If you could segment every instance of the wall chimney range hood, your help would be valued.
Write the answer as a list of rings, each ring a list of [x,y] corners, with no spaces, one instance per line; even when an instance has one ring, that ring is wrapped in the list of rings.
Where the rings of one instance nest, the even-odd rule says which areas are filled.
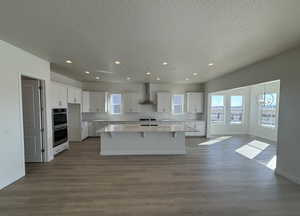
[[[152,101],[151,100],[151,94],[150,83],[148,82],[144,84],[145,88],[145,97],[144,101],[140,102],[141,105],[152,105],[156,104]]]

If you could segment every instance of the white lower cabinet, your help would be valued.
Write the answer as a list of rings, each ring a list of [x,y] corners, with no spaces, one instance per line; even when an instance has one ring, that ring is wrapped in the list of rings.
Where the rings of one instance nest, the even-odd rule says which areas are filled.
[[[189,121],[191,122],[186,122],[186,125],[197,130],[196,132],[186,132],[185,135],[188,136],[205,136],[206,134],[206,128],[205,121]]]

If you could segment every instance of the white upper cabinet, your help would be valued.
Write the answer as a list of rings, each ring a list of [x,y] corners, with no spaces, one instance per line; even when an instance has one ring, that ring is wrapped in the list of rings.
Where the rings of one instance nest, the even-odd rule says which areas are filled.
[[[79,104],[81,104],[81,100],[82,96],[81,93],[81,89],[73,87],[68,87],[68,103]]]
[[[89,92],[90,96],[89,98],[90,102],[89,104],[90,106],[89,111],[92,112],[107,112],[107,93],[105,92]]]
[[[172,108],[171,99],[171,94],[167,92],[157,92],[157,112],[162,112],[171,113]]]
[[[86,91],[82,91],[82,112],[90,112],[90,92]]]
[[[51,107],[54,108],[67,108],[67,87],[58,83],[52,82],[50,84],[51,105]]]
[[[187,93],[187,112],[190,113],[202,113],[203,111],[203,93],[199,92],[195,92],[191,93]]]
[[[138,99],[138,94],[136,93],[126,93],[124,94],[123,95],[123,112],[127,113],[134,112],[138,112],[140,111],[140,107]]]

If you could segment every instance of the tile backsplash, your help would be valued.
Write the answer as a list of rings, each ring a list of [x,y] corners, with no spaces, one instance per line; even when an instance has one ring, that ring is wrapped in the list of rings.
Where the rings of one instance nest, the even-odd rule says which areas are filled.
[[[147,112],[142,112],[144,113],[126,113],[118,115],[112,115],[108,113],[83,113],[82,115],[82,119],[86,121],[99,120],[108,120],[133,121],[137,121],[141,118],[149,118],[147,117],[155,118],[158,120],[172,120],[176,121],[195,120],[203,120],[205,116],[201,113],[197,114],[189,113],[174,115],[170,113]]]

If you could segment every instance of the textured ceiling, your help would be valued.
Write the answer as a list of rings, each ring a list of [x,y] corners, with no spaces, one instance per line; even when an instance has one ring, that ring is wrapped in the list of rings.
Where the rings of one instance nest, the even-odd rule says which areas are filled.
[[[133,81],[155,81],[158,75],[163,82],[179,83],[184,82],[204,82],[208,80],[271,56],[298,45],[300,41],[300,30],[298,21],[300,20],[300,0],[294,0],[146,0],[28,0],[24,1],[16,0],[0,0],[0,38],[52,62],[52,67],[57,71],[82,81],[93,81],[97,75],[104,81],[127,82],[126,78],[130,76]],[[63,62],[67,59],[71,59],[74,63],[69,65]],[[101,70],[112,72],[111,74],[95,72]],[[116,60],[121,61],[120,65],[113,64]],[[212,68],[207,65],[211,62],[215,63]],[[90,75],[84,74],[85,70],[91,71]],[[144,75],[147,71],[151,72],[151,76]],[[164,61],[168,62],[167,66],[161,65]],[[192,75],[198,73],[197,77]],[[184,80],[189,77],[189,81]]]

